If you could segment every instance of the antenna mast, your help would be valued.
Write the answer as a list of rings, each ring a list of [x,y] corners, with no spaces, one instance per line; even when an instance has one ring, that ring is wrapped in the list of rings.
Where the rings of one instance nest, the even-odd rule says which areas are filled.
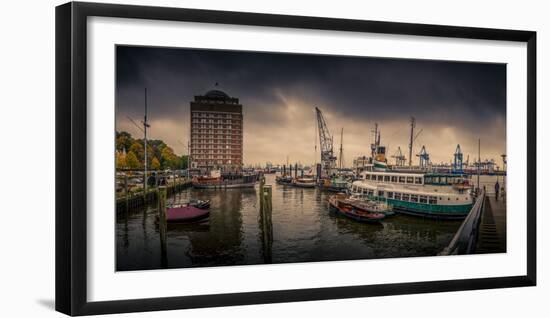
[[[145,88],[144,91],[144,100],[145,108],[143,125],[144,137],[144,189],[145,197],[147,197],[147,129],[149,126],[147,120],[147,88]]]
[[[411,123],[410,121],[411,129],[410,134],[409,153],[409,167],[411,167],[412,163],[412,159],[413,143],[414,129],[416,124],[415,122],[415,118],[413,117],[411,117]]]

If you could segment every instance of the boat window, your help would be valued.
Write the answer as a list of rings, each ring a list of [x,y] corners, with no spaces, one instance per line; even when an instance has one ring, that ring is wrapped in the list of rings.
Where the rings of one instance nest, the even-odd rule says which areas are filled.
[[[405,177],[399,177],[399,183],[405,183]]]
[[[393,199],[394,197],[394,193],[392,192],[387,192],[387,198]]]
[[[402,194],[402,200],[405,201],[409,201],[409,194],[404,194],[406,193]]]
[[[431,184],[432,182],[432,177],[424,177],[424,183],[427,184]]]
[[[430,196],[429,199],[429,204],[437,204],[437,197]]]
[[[365,175],[366,180],[370,180],[371,178],[372,177],[368,174]]]
[[[378,181],[383,181],[383,176],[382,175],[378,175],[377,178]]]
[[[380,197],[384,197],[384,191],[378,191],[378,196]]]
[[[419,198],[419,202],[422,203],[427,203],[427,197],[425,196],[420,196]]]
[[[368,193],[369,196],[373,196],[374,193],[373,190],[369,190]]]
[[[384,176],[384,182],[389,182],[390,180],[390,176]]]
[[[422,178],[420,177],[415,177],[415,184],[422,184]]]
[[[418,196],[416,195],[412,195],[410,196],[411,202],[418,202]]]
[[[411,183],[412,185],[413,181],[413,177],[408,177],[406,178],[407,182],[407,183]]]
[[[397,200],[401,200],[401,193],[395,193],[394,196],[395,199]]]
[[[397,176],[391,176],[391,182],[395,182],[393,183],[397,182]]]

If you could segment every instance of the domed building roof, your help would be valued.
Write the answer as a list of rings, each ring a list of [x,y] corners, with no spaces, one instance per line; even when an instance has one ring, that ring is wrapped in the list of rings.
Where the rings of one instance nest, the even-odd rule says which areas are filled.
[[[218,90],[214,90],[216,89],[208,91],[205,95],[206,97],[221,98],[229,98],[229,97],[225,92]]]

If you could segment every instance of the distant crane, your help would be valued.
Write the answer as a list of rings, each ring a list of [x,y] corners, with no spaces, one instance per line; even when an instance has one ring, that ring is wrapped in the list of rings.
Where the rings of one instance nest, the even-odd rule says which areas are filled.
[[[395,158],[396,162],[396,166],[404,166],[406,161],[406,159],[402,152],[400,148],[400,146],[398,146],[398,150],[396,152],[392,157],[393,158]]]
[[[328,129],[327,125],[321,110],[315,106],[317,120],[320,143],[321,161],[322,172],[324,172],[327,176],[331,175],[336,165],[336,158],[333,151],[333,138],[330,133]]]
[[[454,156],[453,169],[453,173],[463,174],[463,154],[461,150],[459,143],[456,148]]]
[[[418,156],[420,160],[420,164],[419,164],[421,168],[425,168],[429,165],[430,159],[429,160],[429,155],[426,150],[424,144],[419,154],[417,154],[417,158]]]

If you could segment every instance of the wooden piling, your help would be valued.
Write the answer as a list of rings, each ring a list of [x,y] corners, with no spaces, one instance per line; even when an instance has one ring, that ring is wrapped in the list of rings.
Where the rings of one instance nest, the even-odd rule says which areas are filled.
[[[264,259],[264,263],[272,263],[272,246],[273,238],[272,215],[272,189],[271,185],[265,185],[265,178],[263,175],[260,179],[260,226],[262,237],[262,247]]]
[[[167,190],[165,186],[161,186],[157,188],[157,206],[159,231],[161,248],[161,267],[166,268],[167,266],[167,260],[166,237],[167,226],[166,213],[166,196]]]
[[[128,178],[126,174],[124,174],[124,178],[125,198],[125,208],[126,212],[128,211],[129,207],[129,197],[128,182]]]

